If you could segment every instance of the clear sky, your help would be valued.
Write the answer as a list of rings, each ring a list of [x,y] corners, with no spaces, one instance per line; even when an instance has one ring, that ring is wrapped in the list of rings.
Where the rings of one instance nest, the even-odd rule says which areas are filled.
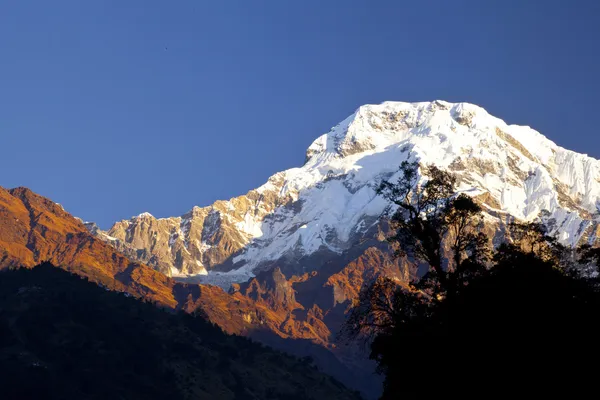
[[[60,203],[73,214],[107,227],[114,221],[147,211],[158,217],[180,215],[192,207],[239,195],[263,183],[272,173],[302,164],[308,144],[363,104],[387,101],[426,101],[438,99],[476,103],[507,122],[533,126],[559,145],[600,158],[600,1],[509,0],[495,1],[428,0],[418,1],[332,0],[306,1],[94,0],[1,0],[0,5],[0,186],[8,187],[25,186]]]

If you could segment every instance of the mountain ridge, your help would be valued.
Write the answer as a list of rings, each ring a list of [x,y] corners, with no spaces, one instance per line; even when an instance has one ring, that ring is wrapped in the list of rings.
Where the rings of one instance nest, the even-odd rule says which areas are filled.
[[[472,195],[484,205],[488,219],[498,221],[497,235],[506,219],[532,220],[548,209],[556,225],[554,230],[563,232],[560,241],[571,245],[596,241],[599,229],[597,212],[600,204],[600,160],[562,148],[531,128],[507,124],[474,104],[437,101],[415,103],[387,102],[377,105],[365,105],[314,141],[308,148],[304,165],[274,174],[265,184],[243,195],[205,207],[195,207],[183,216],[157,219],[146,213],[116,223],[106,232],[96,230],[96,235],[131,258],[145,262],[164,273],[180,280],[216,284],[228,288],[231,283],[246,281],[262,270],[280,266],[288,274],[302,274],[348,251],[359,242],[372,239],[378,228],[379,218],[387,205],[375,192],[377,180],[397,178],[398,164],[408,159],[435,164],[456,174],[460,183],[459,191]]]
[[[164,308],[201,314],[228,334],[245,335],[300,357],[313,356],[320,369],[350,387],[369,393],[377,392],[369,381],[373,378],[343,364],[340,360],[334,345],[330,341],[333,332],[325,325],[323,311],[318,311],[309,304],[305,306],[293,300],[296,291],[304,297],[316,297],[320,291],[326,299],[332,288],[321,287],[318,282],[307,288],[296,286],[314,280],[315,276],[295,277],[265,273],[255,278],[251,289],[228,293],[218,286],[180,283],[141,263],[128,259],[117,250],[91,235],[84,224],[51,200],[37,194],[26,188],[6,189],[0,187],[0,271],[20,267],[30,268],[42,262],[48,261],[60,268],[83,277],[107,290],[122,292]],[[339,319],[344,317],[345,305],[336,310]],[[373,264],[372,269],[377,270],[378,266]],[[340,263],[335,268],[344,267]]]

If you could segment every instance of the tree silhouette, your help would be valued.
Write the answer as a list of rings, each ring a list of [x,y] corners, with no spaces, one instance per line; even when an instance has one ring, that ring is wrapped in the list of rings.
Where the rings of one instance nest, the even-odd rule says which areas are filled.
[[[398,255],[407,255],[428,263],[431,269],[419,280],[404,288],[391,279],[381,277],[363,289],[344,329],[367,338],[371,344],[371,358],[377,361],[379,371],[385,375],[383,399],[394,399],[403,396],[471,396],[487,397],[504,393],[513,396],[526,393],[555,395],[561,390],[568,390],[570,395],[595,387],[595,369],[586,366],[596,358],[600,301],[598,287],[572,273],[574,262],[573,252],[562,245],[550,234],[548,213],[543,213],[537,221],[524,224],[513,223],[508,226],[509,242],[503,244],[492,254],[488,247],[489,240],[478,231],[481,208],[467,195],[454,195],[455,180],[449,174],[432,167],[424,169],[429,181],[419,185],[417,163],[402,163],[403,174],[397,183],[382,182],[379,192],[398,207],[390,213],[394,233],[389,239]],[[595,264],[600,263],[600,251],[585,245],[579,252],[580,261]]]
[[[477,230],[481,223],[481,207],[469,196],[465,194],[454,195],[456,191],[456,177],[432,165],[426,166],[423,172],[428,178],[423,184],[419,178],[419,163],[404,161],[400,167],[401,175],[396,183],[382,181],[377,192],[396,206],[396,210],[388,209],[390,224],[393,233],[388,239],[395,251],[395,255],[407,255],[428,264],[430,271],[419,281],[421,290],[429,289],[429,294],[436,298],[440,296],[452,295],[467,275],[472,273],[488,259],[488,239]],[[451,260],[444,260],[444,244],[448,244],[451,255]]]
[[[419,163],[404,161],[400,167],[401,175],[397,182],[381,181],[377,192],[397,207],[385,210],[393,233],[388,239],[397,256],[408,256],[427,263],[430,267],[428,272],[418,280],[409,283],[408,287],[398,288],[398,282],[381,276],[362,290],[341,332],[341,336],[354,339],[361,338],[368,344],[378,334],[387,334],[398,325],[418,315],[425,315],[433,303],[453,294],[473,277],[485,270],[484,264],[489,258],[488,239],[478,231],[481,221],[481,207],[470,197],[464,194],[454,195],[456,191],[456,178],[451,174],[431,165],[424,168],[424,173],[428,178],[423,184],[419,181]],[[450,259],[445,258],[445,244],[451,255]]]

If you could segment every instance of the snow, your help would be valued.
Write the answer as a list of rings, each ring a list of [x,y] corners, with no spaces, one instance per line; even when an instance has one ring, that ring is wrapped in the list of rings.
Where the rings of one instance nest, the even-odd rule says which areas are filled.
[[[196,260],[196,264],[201,267],[203,267],[203,268],[199,273],[195,274],[187,274],[181,273],[181,271],[174,267],[171,267],[171,276],[179,280],[186,281],[186,280],[191,282],[193,281],[197,281],[208,274],[208,271],[204,268],[200,262]]]
[[[248,212],[245,215],[243,220],[235,224],[236,228],[254,238],[262,237],[262,233],[261,226],[262,226],[261,222],[256,220],[252,214]]]
[[[213,247],[211,245],[203,241],[204,242],[198,242],[200,241],[196,240],[196,243],[198,250],[202,253]]]
[[[294,193],[302,203],[302,210],[297,214],[267,221],[247,215],[238,228],[260,241],[235,258],[235,262],[244,266],[227,274],[218,274],[219,278],[251,275],[252,269],[263,261],[277,259],[300,244],[302,251],[308,255],[324,247],[339,252],[338,244],[347,242],[355,232],[364,232],[365,217],[378,217],[388,204],[380,197],[375,195],[374,185],[383,178],[397,179],[399,163],[409,158],[447,168],[459,157],[465,160],[485,160],[495,167],[491,172],[467,171],[472,184],[462,184],[460,190],[474,195],[488,192],[499,202],[501,211],[523,220],[533,220],[543,210],[549,210],[557,219],[563,231],[561,241],[573,245],[580,237],[580,226],[583,220],[579,213],[561,206],[554,179],[569,189],[569,195],[579,194],[582,199],[580,206],[594,213],[600,200],[600,188],[596,180],[600,173],[600,161],[561,148],[531,128],[512,125],[490,115],[480,107],[465,103],[453,104],[439,101],[428,103],[387,102],[377,105],[366,105],[314,141],[308,148],[306,165],[276,174],[284,180],[279,196]],[[516,160],[516,172],[507,163],[508,156]],[[498,135],[497,128],[506,134],[506,139]],[[518,172],[530,177],[523,181]],[[268,190],[269,182],[260,189]],[[327,237],[336,239],[330,243]]]
[[[562,148],[531,128],[507,124],[476,105],[465,103],[454,104],[442,101],[415,103],[393,102],[362,106],[328,132],[318,137],[307,149],[307,160],[303,166],[276,173],[263,185],[255,190],[258,194],[274,193],[281,199],[296,201],[297,208],[282,207],[267,211],[261,203],[242,216],[233,218],[236,211],[231,202],[226,202],[226,210],[213,217],[235,220],[235,227],[247,237],[248,244],[243,252],[234,257],[235,270],[225,273],[211,272],[201,281],[222,285],[247,280],[261,263],[276,260],[293,251],[309,255],[321,249],[340,252],[349,247],[376,222],[389,203],[375,194],[375,187],[381,179],[396,180],[399,176],[399,166],[403,160],[417,160],[422,164],[434,164],[445,170],[458,161],[468,164],[466,169],[457,171],[462,177],[459,191],[472,195],[489,193],[498,205],[494,210],[527,221],[535,219],[542,210],[548,210],[556,220],[563,244],[574,245],[579,241],[587,228],[595,225],[600,204],[600,161]],[[184,239],[189,225],[182,222],[180,233]],[[198,248],[201,254],[211,247],[203,242]],[[210,214],[205,223],[205,229],[214,226]],[[564,204],[565,195],[572,200],[573,207]],[[200,278],[186,275],[187,279]],[[143,212],[139,217],[151,215]]]

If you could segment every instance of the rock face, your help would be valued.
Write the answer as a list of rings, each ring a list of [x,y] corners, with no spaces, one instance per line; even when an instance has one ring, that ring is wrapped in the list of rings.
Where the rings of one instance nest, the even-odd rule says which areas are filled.
[[[285,276],[278,267],[272,270],[261,272],[258,276],[243,284],[236,287],[230,292],[234,293],[238,291],[254,301],[261,301],[266,303],[272,310],[292,310],[302,306],[296,303],[295,294],[291,283],[287,281]]]
[[[600,161],[563,149],[529,127],[509,125],[472,104],[435,101],[427,103],[407,103],[391,102],[363,106],[327,133],[316,139],[307,150],[305,165],[272,175],[266,184],[239,197],[201,208],[196,207],[181,217],[157,219],[146,213],[117,223],[106,233],[96,229],[93,233],[133,259],[143,262],[168,275],[183,280],[218,284],[227,289],[233,283],[245,282],[259,272],[279,266],[286,277],[320,269],[329,262],[343,259],[348,262],[370,246],[376,245],[374,238],[380,228],[378,218],[388,205],[373,189],[381,179],[397,179],[399,164],[405,160],[416,160],[455,172],[460,181],[460,191],[475,197],[486,207],[487,219],[498,232],[490,231],[492,236],[501,231],[503,223],[510,219],[533,220],[543,210],[548,210],[563,243],[571,245],[584,241],[595,242],[597,238],[600,198]]]
[[[284,206],[293,200],[293,195],[278,196],[284,182],[280,173],[270,178],[268,183],[259,189],[250,191],[246,195],[226,201],[218,201],[209,207],[195,207],[189,212],[180,217],[164,218],[158,219],[147,213],[143,213],[126,221],[117,222],[106,232],[100,231],[94,223],[87,224],[90,232],[111,245],[129,257],[145,263],[169,276],[183,278],[191,276],[206,275],[209,269],[223,270],[230,269],[232,264],[232,256],[241,250],[260,234],[259,227],[254,221],[261,220],[280,206]]]

